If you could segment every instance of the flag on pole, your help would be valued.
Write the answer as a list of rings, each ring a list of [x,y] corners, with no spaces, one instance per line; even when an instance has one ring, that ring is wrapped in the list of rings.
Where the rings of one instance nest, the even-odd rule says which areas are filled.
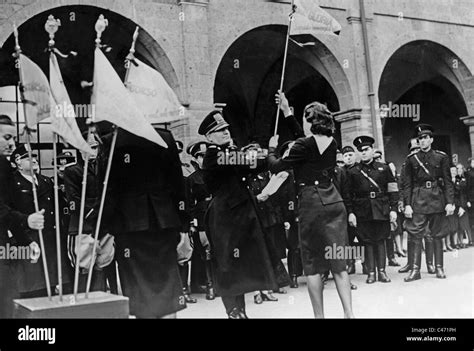
[[[156,70],[135,58],[130,64],[129,72],[125,84],[127,88],[137,104],[143,112],[150,123],[163,123],[175,121],[180,119],[181,105],[175,93],[167,83],[163,76]]]
[[[140,137],[142,137],[167,149],[167,144],[155,130],[145,116],[141,109],[138,108],[133,98],[108,60],[100,49],[96,47],[95,52],[94,81],[92,98],[92,102],[95,106],[95,122],[102,121],[108,121]]]
[[[319,6],[319,0],[295,0],[296,10],[293,19],[291,35],[310,34],[324,34],[339,35],[342,28],[340,24],[329,14]]]
[[[48,79],[39,66],[26,56],[20,53],[19,58],[21,80],[23,88],[23,95],[25,107],[25,119],[27,127],[31,129],[36,129],[37,123],[51,116],[51,111],[52,99]]]
[[[88,143],[85,141],[77,124],[75,112],[64,83],[62,77],[58,62],[55,54],[51,53],[50,58],[50,83],[51,91],[55,104],[54,109],[52,109],[52,116],[51,120],[53,131],[64,139],[65,142],[82,151],[92,154],[94,153]]]

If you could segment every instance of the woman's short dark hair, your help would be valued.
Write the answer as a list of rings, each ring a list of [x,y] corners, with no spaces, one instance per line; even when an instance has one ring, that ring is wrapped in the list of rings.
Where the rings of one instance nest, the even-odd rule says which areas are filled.
[[[329,136],[333,136],[335,129],[335,125],[332,113],[329,110],[326,105],[322,104],[318,102],[314,102],[305,107],[304,113],[304,117],[311,125],[311,129],[310,129],[313,134],[317,134]]]

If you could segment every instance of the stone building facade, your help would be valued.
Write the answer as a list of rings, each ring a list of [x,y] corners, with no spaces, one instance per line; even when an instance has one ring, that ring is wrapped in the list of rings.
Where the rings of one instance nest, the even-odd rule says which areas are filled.
[[[285,89],[298,117],[307,103],[316,100],[324,102],[336,113],[342,146],[349,144],[359,134],[375,135],[378,147],[385,150],[386,158],[401,163],[412,128],[419,121],[434,124],[438,131],[437,146],[457,156],[462,163],[474,152],[474,4],[471,0],[364,0],[365,20],[361,15],[360,0],[319,0],[320,5],[343,26],[339,37],[324,34],[299,36],[290,45]],[[225,104],[224,113],[232,125],[232,132],[241,145],[254,140],[264,143],[272,135],[275,116],[274,93],[278,89],[290,1],[240,0],[205,0],[199,1],[153,0],[4,0],[0,2],[0,43],[3,51],[12,51],[12,24],[19,26],[20,36],[32,42],[23,49],[39,52],[36,42],[48,40],[41,25],[50,13],[59,18],[69,37],[62,40],[70,49],[75,46],[85,47],[84,41],[92,36],[85,33],[84,23],[89,23],[91,33],[98,13],[104,13],[111,23],[108,35],[115,40],[113,58],[118,71],[136,25],[141,28],[136,53],[161,72],[186,108],[185,118],[169,127],[174,129],[176,138],[188,143],[198,139],[197,128],[203,117],[217,104]],[[372,92],[369,83],[368,66],[371,72]],[[366,38],[363,29],[364,22],[368,28]],[[285,130],[281,126],[280,133],[285,138]],[[71,90],[76,82],[71,78]],[[303,47],[296,43],[309,43]]]

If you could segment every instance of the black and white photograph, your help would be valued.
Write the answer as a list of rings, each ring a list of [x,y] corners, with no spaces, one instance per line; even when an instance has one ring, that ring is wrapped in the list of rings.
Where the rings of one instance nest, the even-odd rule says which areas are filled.
[[[473,333],[464,335],[455,322],[474,319],[474,0],[0,0],[0,322],[11,328],[0,333],[0,351],[9,351],[7,340],[25,348],[62,342],[60,324],[80,320],[120,320],[120,328],[132,328],[135,320],[192,320],[239,319],[344,320],[345,329],[357,328],[357,320],[372,323],[359,327],[361,337],[387,330],[395,337],[379,338],[383,343],[415,348],[431,344],[451,350],[474,349]],[[370,344],[369,340],[347,340],[355,346]]]

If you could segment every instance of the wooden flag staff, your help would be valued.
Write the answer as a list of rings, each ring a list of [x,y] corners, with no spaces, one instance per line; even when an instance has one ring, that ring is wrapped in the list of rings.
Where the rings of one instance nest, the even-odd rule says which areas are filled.
[[[54,178],[54,194],[55,216],[56,238],[57,259],[58,279],[59,300],[63,301],[63,279],[62,275],[61,240],[59,209],[59,189],[58,180],[57,149],[58,135],[53,131],[53,156]],[[45,29],[49,34],[48,48],[50,55],[54,55],[54,49],[55,43],[54,38],[60,24],[60,19],[56,20],[51,14],[45,24]]]
[[[78,235],[79,235],[77,244],[80,249],[81,245],[81,236],[84,224],[84,216],[85,202],[87,182],[87,175],[90,156],[87,152],[84,162],[84,167],[82,187],[81,202]],[[97,49],[101,47],[101,36],[108,24],[108,21],[101,14],[95,25],[97,36],[95,41]],[[76,261],[75,271],[74,286],[74,298],[77,299],[79,275],[80,250],[78,251]],[[92,120],[89,122],[87,140],[89,143],[92,133],[94,119],[94,116],[92,116]],[[94,258],[92,255],[91,265],[94,266]]]
[[[293,16],[296,10],[296,6],[294,4],[294,0],[292,0],[291,3],[292,10],[289,16],[289,21],[288,28],[285,45],[283,64],[281,79],[280,84],[279,93],[283,92],[283,88],[286,68],[288,52],[289,42],[290,37],[291,33],[291,28],[292,24]],[[278,109],[277,107],[276,116],[274,134],[275,135],[277,134],[279,121],[279,117],[281,104],[281,100],[279,100]]]
[[[33,200],[34,202],[35,212],[40,212],[39,207],[36,184],[36,179],[33,168],[33,160],[31,144],[31,130],[26,124],[25,128],[26,134],[26,141],[28,152],[28,157],[30,164],[30,175],[32,179],[31,183],[32,183]],[[49,300],[53,299],[52,298],[51,287],[50,282],[48,268],[43,235],[42,230],[38,230],[40,245],[46,288]],[[14,25],[15,49],[15,56],[17,60],[19,75],[21,101],[25,101],[24,92],[24,88],[22,80],[21,63],[20,54],[21,56],[21,48],[19,44],[19,37],[17,28]],[[28,117],[26,111],[25,103],[23,102],[24,114],[26,121]]]
[[[98,215],[97,224],[95,228],[95,233],[92,257],[94,258],[96,254],[98,240],[101,224],[107,190],[112,164],[116,143],[118,132],[118,127],[114,125],[113,135],[108,158],[107,166],[104,179],[102,192],[99,210]],[[135,47],[139,32],[139,27],[137,26],[133,35],[131,47],[125,61],[126,73],[124,82],[127,83],[130,67],[134,59]],[[86,297],[87,299],[90,289],[93,270],[93,264],[89,268],[86,290]]]

